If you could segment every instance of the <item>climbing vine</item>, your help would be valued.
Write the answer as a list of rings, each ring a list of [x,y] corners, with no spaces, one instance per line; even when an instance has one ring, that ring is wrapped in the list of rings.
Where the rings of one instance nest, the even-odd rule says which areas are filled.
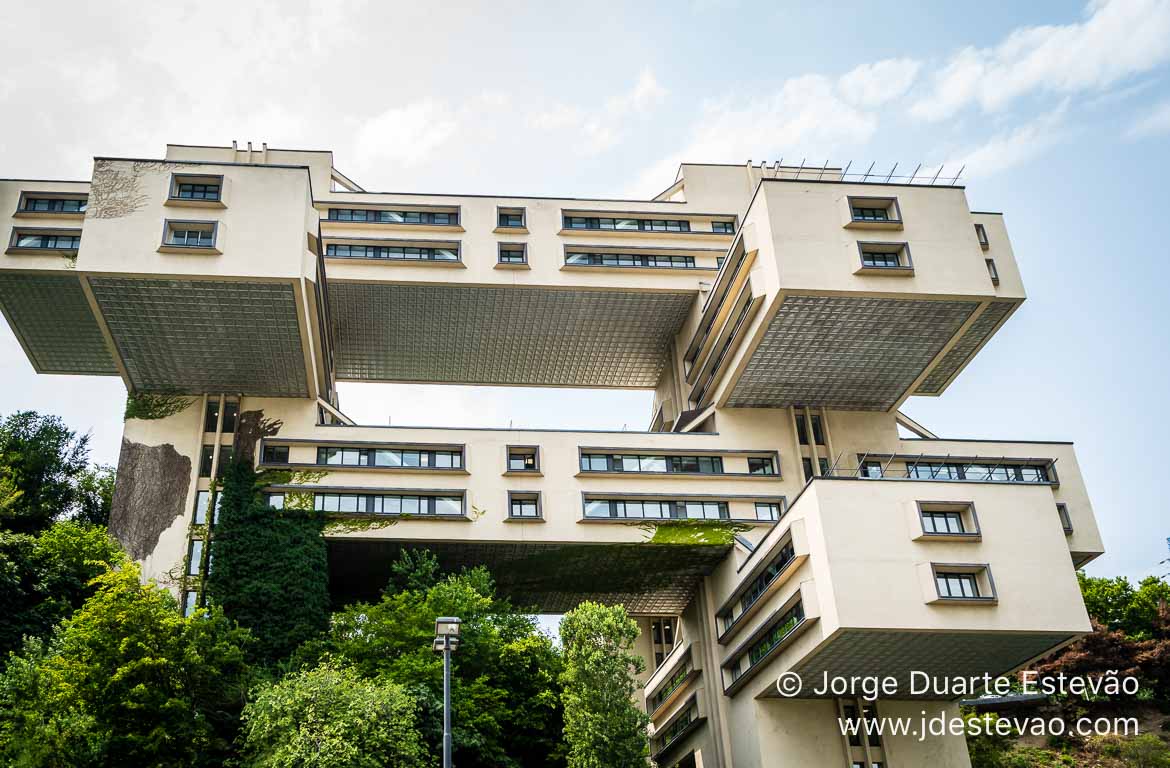
[[[193,398],[176,395],[168,395],[137,393],[128,395],[123,419],[158,420],[178,414],[187,408],[194,402]]]

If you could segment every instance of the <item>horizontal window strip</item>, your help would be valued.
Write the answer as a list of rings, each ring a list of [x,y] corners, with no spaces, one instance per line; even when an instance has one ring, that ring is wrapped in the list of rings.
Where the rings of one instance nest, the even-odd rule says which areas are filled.
[[[313,497],[313,508],[317,511],[332,513],[372,514],[380,515],[463,516],[463,496],[453,495],[341,493],[314,492]],[[269,493],[264,496],[268,506],[279,509],[284,508],[287,493]]]
[[[615,499],[587,499],[584,503],[584,516],[588,519],[666,519],[689,520],[725,520],[730,518],[727,501]]]
[[[12,247],[34,249],[59,250],[78,250],[80,242],[80,235],[63,235],[36,233],[17,233]]]
[[[780,551],[763,571],[750,582],[747,587],[730,609],[720,613],[719,618],[722,632],[728,631],[758,600],[795,559],[795,552],[793,544],[790,540],[782,546]]]
[[[733,662],[730,668],[733,682],[737,680],[753,667],[758,664],[783,642],[804,619],[803,602],[798,602],[779,618],[770,628]]]
[[[582,471],[591,472],[668,473],[687,473],[720,474],[724,473],[723,460],[721,456],[708,456],[686,455],[682,456],[631,454],[583,453],[580,458],[580,467]]]
[[[318,447],[316,464],[324,466],[348,466],[365,467],[458,469],[463,467],[463,456],[460,450],[436,450],[389,448]]]
[[[677,268],[692,269],[697,267],[693,256],[620,253],[572,252],[565,254],[565,265],[574,266],[642,267],[653,268]]]
[[[414,261],[459,261],[459,247],[441,246],[405,246],[395,245],[391,246],[338,244],[328,244],[326,251],[326,256],[341,258],[361,258]]]
[[[75,213],[84,213],[87,209],[87,198],[57,198],[25,197],[23,203],[22,211],[30,212]]]
[[[444,212],[397,210],[382,210],[329,208],[328,213],[328,221],[431,225],[440,226],[454,226],[459,224],[459,212]]]
[[[563,216],[563,229],[586,230],[633,231],[677,232],[690,232],[690,222],[686,220],[606,217]]]

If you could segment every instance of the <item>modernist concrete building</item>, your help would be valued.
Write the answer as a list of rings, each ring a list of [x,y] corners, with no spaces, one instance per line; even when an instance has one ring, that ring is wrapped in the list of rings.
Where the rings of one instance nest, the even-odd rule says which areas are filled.
[[[209,481],[243,430],[256,439],[258,417],[281,422],[255,445],[255,461],[291,478],[268,489],[270,504],[309,503],[329,514],[330,588],[338,600],[377,595],[400,548],[429,546],[448,565],[484,563],[516,600],[555,614],[586,598],[624,604],[641,622],[654,759],[662,766],[967,767],[963,738],[844,737],[837,719],[957,711],[937,694],[866,701],[814,696],[811,683],[821,675],[975,675],[1012,671],[1090,631],[1074,572],[1103,548],[1071,444],[939,438],[898,412],[909,396],[940,396],[1025,299],[1003,216],[971,211],[959,185],[906,184],[770,165],[683,165],[671,186],[650,201],[367,192],[335,169],[331,152],[171,145],[162,159],[97,158],[90,181],[0,181],[9,244],[0,259],[0,307],[38,373],[120,376],[134,396],[161,395],[126,421],[112,527],[148,575],[171,583],[187,608],[197,604],[214,524]],[[339,380],[647,389],[655,393],[645,432],[361,426],[348,419],[334,389]],[[782,698],[775,681],[789,670],[803,674],[807,687],[798,698]],[[410,421],[410,403],[394,407],[397,421]]]

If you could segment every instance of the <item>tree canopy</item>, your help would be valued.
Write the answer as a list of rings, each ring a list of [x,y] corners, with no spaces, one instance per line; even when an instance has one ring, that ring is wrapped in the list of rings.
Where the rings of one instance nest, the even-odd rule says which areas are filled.
[[[426,752],[415,726],[415,702],[401,686],[382,679],[364,679],[353,670],[327,659],[317,667],[290,674],[277,683],[260,687],[244,710],[243,750],[246,763],[254,768],[412,768],[428,765]]]
[[[45,416],[32,411],[20,411],[0,420],[0,527],[16,532],[35,533],[49,526],[53,520],[67,514],[74,506],[78,496],[77,482],[88,469],[89,435],[76,435],[58,416]]]
[[[50,641],[30,640],[21,654],[11,657],[0,679],[0,754],[12,765],[49,768],[84,768],[112,765],[148,765],[162,768],[222,765],[231,755],[239,719],[252,678],[245,660],[248,633],[233,626],[218,609],[182,618],[171,595],[152,583],[142,584],[137,567],[125,564],[118,570],[110,570],[95,578],[96,591]]]
[[[646,765],[648,745],[646,736],[648,717],[633,702],[638,686],[633,676],[645,669],[645,661],[630,651],[640,631],[622,606],[607,606],[585,601],[563,617],[560,628],[565,668],[562,676],[565,717],[564,735],[569,751],[568,768],[641,768]]]

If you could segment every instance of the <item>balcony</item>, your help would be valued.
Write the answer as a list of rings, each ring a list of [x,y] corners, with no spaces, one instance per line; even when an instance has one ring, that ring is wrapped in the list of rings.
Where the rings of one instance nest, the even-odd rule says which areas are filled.
[[[912,476],[867,477],[854,471],[850,476],[815,478],[790,506],[788,512],[735,573],[725,564],[713,577],[729,594],[722,609],[723,683],[728,695],[775,696],[774,680],[784,671],[799,672],[808,690],[824,676],[891,676],[899,681],[900,698],[909,698],[911,671],[942,677],[1006,673],[1089,632],[1064,528],[1055,506],[1053,483],[1039,480],[920,479]],[[1079,487],[1079,477],[1065,482]]]

